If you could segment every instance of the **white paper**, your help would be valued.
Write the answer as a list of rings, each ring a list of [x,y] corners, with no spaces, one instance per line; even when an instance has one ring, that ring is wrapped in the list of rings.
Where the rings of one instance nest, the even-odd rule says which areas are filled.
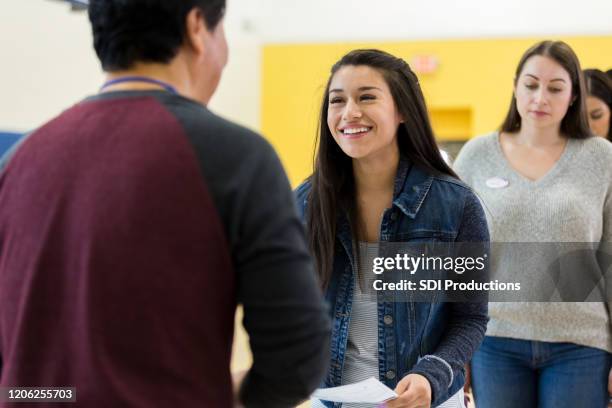
[[[317,389],[312,396],[321,400],[334,402],[355,403],[382,403],[398,396],[395,392],[382,383],[374,377],[370,377],[369,379],[359,382],[347,385],[329,388]]]

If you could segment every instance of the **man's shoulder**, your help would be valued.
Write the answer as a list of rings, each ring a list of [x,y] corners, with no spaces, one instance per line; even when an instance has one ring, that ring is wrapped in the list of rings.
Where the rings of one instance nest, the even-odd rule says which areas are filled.
[[[258,176],[258,171],[264,166],[275,165],[279,160],[273,147],[264,137],[255,131],[225,118],[213,112],[203,105],[185,98],[168,98],[162,102],[175,117],[180,124],[199,161],[208,175],[213,174],[217,176],[223,175],[227,177],[240,175],[246,179],[251,179]]]
[[[213,112],[206,107],[202,105],[193,102],[191,103],[181,103],[167,104],[168,108],[176,115],[188,133],[196,138],[200,138],[204,137],[209,138],[211,142],[231,145],[235,148],[240,148],[243,144],[250,148],[268,145],[267,141],[257,132],[237,123],[227,119]]]

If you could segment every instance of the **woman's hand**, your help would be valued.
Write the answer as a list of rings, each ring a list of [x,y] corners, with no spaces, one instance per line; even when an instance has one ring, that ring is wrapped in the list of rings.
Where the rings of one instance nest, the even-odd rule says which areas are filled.
[[[384,406],[387,408],[430,408],[431,404],[431,387],[428,380],[424,376],[417,374],[409,374],[400,381],[394,391],[398,394],[398,398],[387,402]]]

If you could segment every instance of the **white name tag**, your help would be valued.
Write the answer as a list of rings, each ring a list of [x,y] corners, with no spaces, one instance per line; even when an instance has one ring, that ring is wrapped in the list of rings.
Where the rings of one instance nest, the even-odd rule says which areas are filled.
[[[494,189],[499,189],[507,187],[509,184],[508,180],[504,179],[500,177],[493,177],[488,179],[487,178],[486,183],[487,187]]]

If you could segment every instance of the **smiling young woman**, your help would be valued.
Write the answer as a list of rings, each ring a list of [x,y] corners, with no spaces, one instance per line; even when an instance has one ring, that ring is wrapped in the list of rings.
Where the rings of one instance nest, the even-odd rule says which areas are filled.
[[[416,77],[404,60],[378,50],[355,50],[342,57],[332,68],[322,103],[315,168],[312,176],[296,190],[298,207],[306,224],[310,248],[314,257],[333,321],[331,365],[324,386],[329,387],[352,383],[374,376],[396,391],[399,397],[385,405],[390,408],[421,406],[463,407],[463,366],[483,338],[487,320],[487,302],[461,303],[396,303],[371,297],[361,279],[372,274],[371,265],[383,242],[431,241],[488,242],[488,232],[484,213],[475,195],[459,181],[440,155],[428,118],[425,102]],[[314,401],[315,406],[332,406],[330,402]],[[344,408],[361,407],[365,405],[342,404]]]
[[[397,161],[399,151],[396,141],[396,130],[402,121],[395,107],[391,93],[381,73],[368,66],[349,66],[342,66],[334,76],[330,84],[327,124],[335,141],[346,154],[361,163],[382,160]]]
[[[464,146],[455,163],[455,169],[464,181],[473,187],[486,206],[492,242],[510,243],[523,242],[592,242],[597,246],[612,239],[612,145],[601,138],[592,137],[587,120],[585,87],[577,57],[568,45],[562,42],[544,41],[526,51],[517,67],[511,105],[500,131],[473,139]],[[608,378],[612,340],[609,325],[609,311],[603,302],[566,303],[490,303],[490,320],[486,338],[472,360],[472,382],[476,404],[480,408],[606,407],[608,399]],[[506,244],[507,254],[500,250],[498,257],[507,261],[492,264],[492,273],[521,270],[536,274],[546,266],[531,262],[531,258],[514,254],[510,245]],[[582,267],[575,274],[583,273]]]

